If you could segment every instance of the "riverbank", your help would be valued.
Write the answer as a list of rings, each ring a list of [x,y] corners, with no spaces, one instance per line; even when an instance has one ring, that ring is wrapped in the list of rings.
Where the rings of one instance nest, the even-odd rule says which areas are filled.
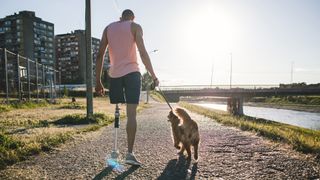
[[[270,103],[263,103],[251,102],[248,102],[244,103],[245,106],[260,107],[274,108],[279,109],[283,109],[299,111],[311,112],[316,113],[320,113],[320,105],[314,105],[296,104],[288,104]]]
[[[278,97],[274,96],[272,97],[254,97],[248,100],[245,104],[245,105],[249,106],[264,107],[282,109],[311,112],[320,112],[320,96],[284,96]]]
[[[260,135],[268,138],[272,140],[280,142],[284,142],[292,146],[296,150],[306,153],[312,153],[320,156],[320,131],[308,129],[290,125],[267,120],[259,118],[254,118],[247,116],[232,116],[225,112],[206,108],[184,102],[180,102],[179,105],[191,111],[204,115],[213,119],[222,124],[229,126],[233,126],[241,129],[242,130],[255,132]]]

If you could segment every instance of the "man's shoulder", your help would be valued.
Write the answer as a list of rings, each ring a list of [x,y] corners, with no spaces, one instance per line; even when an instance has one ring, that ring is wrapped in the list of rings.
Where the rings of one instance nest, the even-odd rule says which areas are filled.
[[[141,25],[135,22],[132,22],[132,26],[137,27],[141,27]]]
[[[116,22],[109,23],[106,27],[105,29],[107,29],[109,27],[114,25],[118,23],[118,21],[114,21]]]
[[[134,30],[134,31],[142,29],[141,25],[137,23],[133,22],[132,21],[131,28],[132,26],[132,30]]]

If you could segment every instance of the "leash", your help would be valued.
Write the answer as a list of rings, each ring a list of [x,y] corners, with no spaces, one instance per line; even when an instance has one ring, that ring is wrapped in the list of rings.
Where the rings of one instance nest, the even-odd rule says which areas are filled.
[[[166,97],[162,91],[158,85],[158,87],[159,91],[162,96],[165,100],[170,109],[173,110],[173,109]]]

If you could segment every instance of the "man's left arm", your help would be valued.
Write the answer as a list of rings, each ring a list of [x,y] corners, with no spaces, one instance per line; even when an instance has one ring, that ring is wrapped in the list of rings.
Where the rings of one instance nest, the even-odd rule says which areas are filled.
[[[95,89],[99,96],[104,94],[104,89],[103,85],[101,81],[101,78],[103,66],[106,49],[108,44],[107,35],[107,27],[106,27],[103,33],[100,44],[99,51],[97,56],[96,65],[96,87]]]

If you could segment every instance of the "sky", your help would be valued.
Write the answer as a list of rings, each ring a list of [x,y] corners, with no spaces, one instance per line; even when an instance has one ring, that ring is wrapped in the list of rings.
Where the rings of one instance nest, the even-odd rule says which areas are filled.
[[[251,85],[290,83],[305,82],[309,84],[314,83],[320,83],[320,0],[160,0],[92,0],[91,4],[92,28],[92,37],[101,38],[103,30],[109,23],[119,20],[121,13],[124,9],[131,9],[135,14],[135,22],[141,25],[143,29],[145,45],[148,51],[155,71],[162,86],[175,85],[229,85],[231,80],[232,85],[242,84]],[[55,34],[61,34],[85,28],[85,0],[0,0],[0,18],[10,15],[23,10],[35,11],[37,17],[54,24]],[[141,72],[145,72],[145,68],[140,61]],[[155,48],[158,52],[152,52]]]

